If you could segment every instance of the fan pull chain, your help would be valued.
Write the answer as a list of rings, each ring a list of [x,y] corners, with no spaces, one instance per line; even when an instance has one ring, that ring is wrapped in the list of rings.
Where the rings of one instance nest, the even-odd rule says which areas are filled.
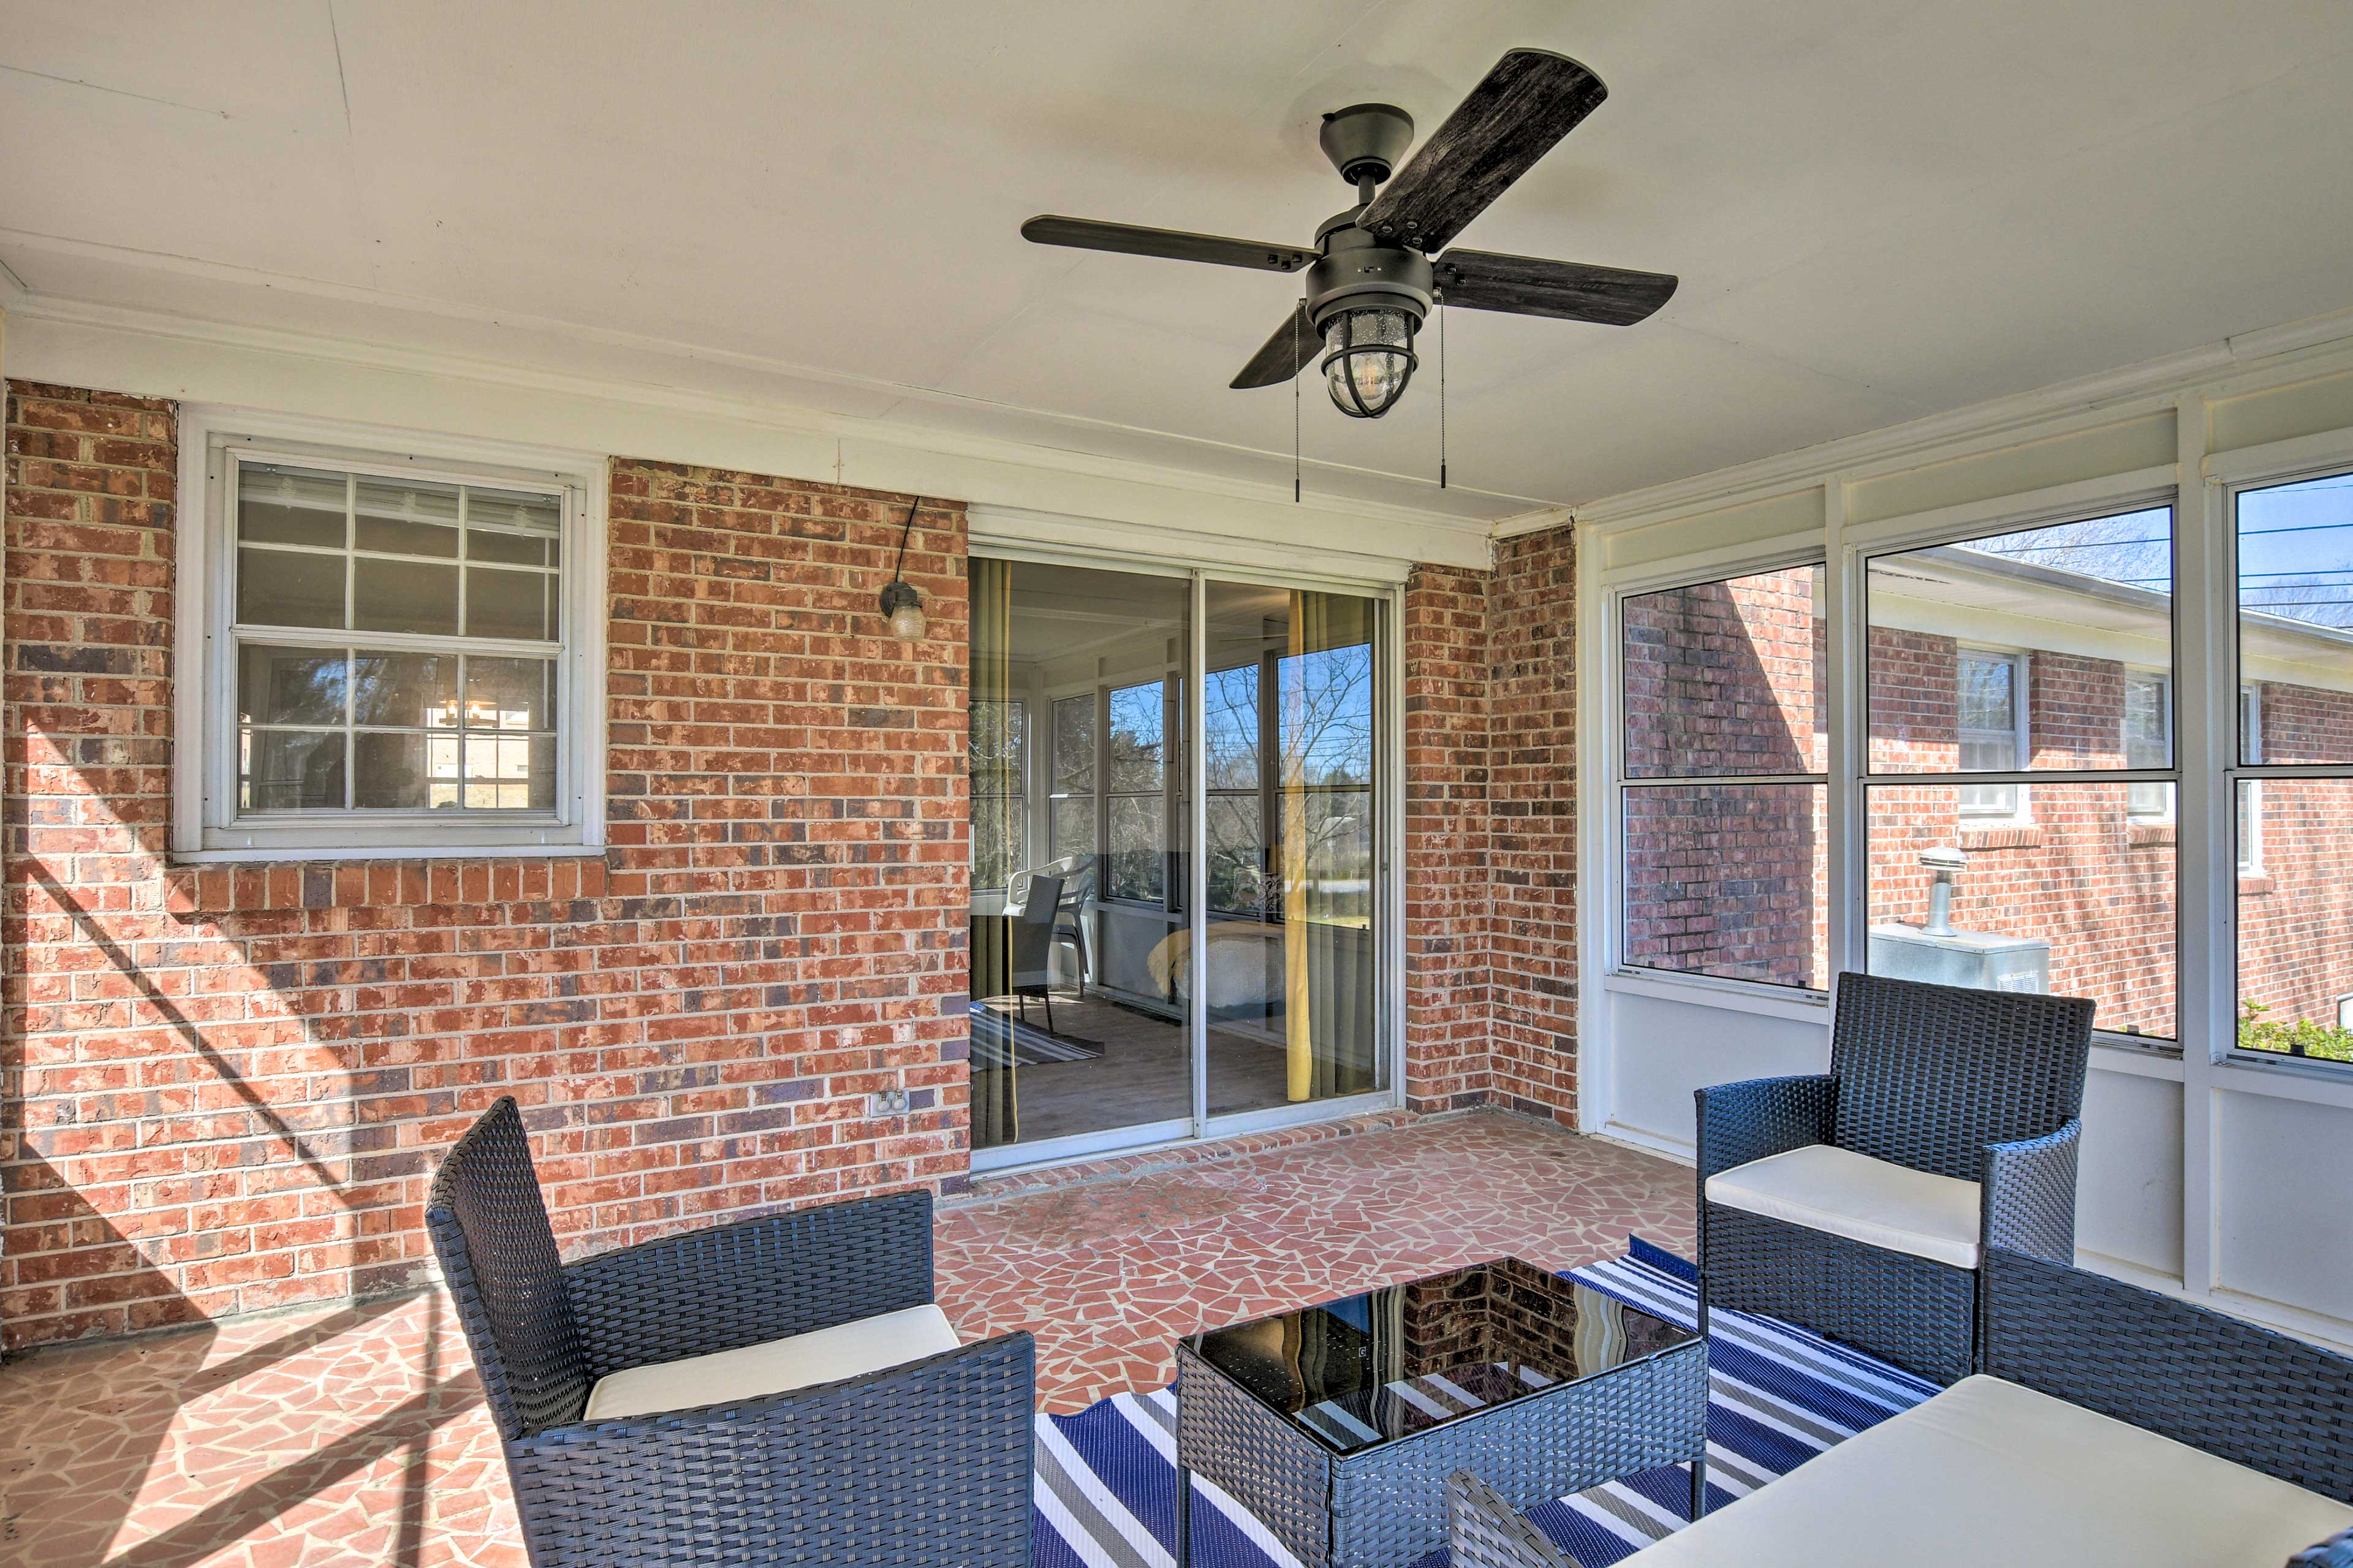
[[[1293,379],[1294,399],[1294,504],[1299,504],[1302,500],[1301,460],[1301,403],[1300,382],[1302,371],[1295,368]],[[1300,366],[1300,309],[1295,309],[1292,319],[1294,367]]]
[[[1446,489],[1448,483],[1446,414],[1446,339],[1444,324],[1444,297],[1441,291],[1436,300],[1440,366],[1440,489]]]

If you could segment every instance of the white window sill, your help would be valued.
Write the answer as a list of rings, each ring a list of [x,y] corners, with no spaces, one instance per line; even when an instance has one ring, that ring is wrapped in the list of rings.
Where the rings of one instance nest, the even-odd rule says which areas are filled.
[[[172,851],[167,858],[170,865],[344,863],[359,861],[432,861],[547,858],[604,858],[605,847],[594,845],[531,843],[508,845],[473,844],[399,846],[313,847],[282,846]]]

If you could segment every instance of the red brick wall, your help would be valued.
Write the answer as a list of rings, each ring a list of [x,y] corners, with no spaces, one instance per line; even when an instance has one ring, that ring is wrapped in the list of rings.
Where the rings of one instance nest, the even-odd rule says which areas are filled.
[[[1489,1044],[1491,1019],[1488,756],[1487,573],[1424,566],[1414,569],[1403,596],[1405,675],[1405,935],[1408,972],[1405,1027],[1409,1103],[1417,1110],[1440,1110],[1484,1102],[1493,1087]]]
[[[610,853],[570,859],[167,868],[174,450],[172,406],[158,401],[12,383],[7,400],[6,717],[7,1195],[0,1311],[10,1345],[136,1330],[415,1281],[427,1265],[418,1212],[433,1153],[497,1093],[516,1093],[535,1130],[557,1230],[575,1251],[841,1192],[930,1183],[964,1171],[967,817],[964,766],[966,607],[962,509],[926,508],[906,562],[933,616],[930,637],[913,649],[882,634],[873,610],[908,499],[741,474],[619,460],[611,476]],[[869,1090],[906,1086],[917,1106],[905,1119],[868,1120]]]
[[[1489,774],[1492,897],[1493,1068],[1495,1098],[1518,1109],[1572,1123],[1576,1115],[1577,969],[1577,938],[1576,542],[1573,528],[1562,528],[1501,541],[1488,605],[1491,733]]]

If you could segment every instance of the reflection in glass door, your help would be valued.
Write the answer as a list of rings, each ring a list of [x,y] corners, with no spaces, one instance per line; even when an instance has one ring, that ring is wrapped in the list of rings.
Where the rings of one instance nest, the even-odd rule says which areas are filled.
[[[1207,814],[1206,1026],[1208,1115],[1257,1110],[1379,1090],[1388,1085],[1378,1012],[1379,984],[1379,601],[1338,594],[1212,582],[1206,588],[1204,721]]]
[[[1189,770],[1183,742],[1193,590],[1189,578],[975,558],[970,763],[973,819],[971,1047],[975,1148],[1018,1145],[1048,1156],[1119,1128],[1144,1139],[1184,1136],[1195,1129],[1190,1014],[1186,978]]]
[[[982,1164],[1054,1158],[1211,1131],[1219,1117],[1250,1126],[1388,1088],[1380,957],[1386,931],[1381,847],[1386,816],[1384,599],[1144,573],[975,557],[971,699],[973,1126]],[[1198,820],[1208,851],[1198,868],[1188,853]],[[1204,745],[1185,743],[1197,703]]]

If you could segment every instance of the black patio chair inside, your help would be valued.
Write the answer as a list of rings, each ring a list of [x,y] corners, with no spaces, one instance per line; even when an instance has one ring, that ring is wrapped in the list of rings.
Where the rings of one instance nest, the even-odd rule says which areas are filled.
[[[1700,1309],[1726,1308],[1780,1317],[1947,1384],[1976,1368],[1980,1258],[1996,1245],[2065,1264],[2073,1261],[2079,1122],[2094,1004],[2085,999],[1957,988],[1846,973],[1837,982],[1829,1074],[1756,1079],[1697,1091]]]
[[[562,1264],[514,1100],[501,1097],[446,1154],[429,1192],[427,1223],[502,1442],[527,1549],[535,1568],[596,1568],[687,1563],[1027,1565],[1031,1531],[1033,1343],[1025,1332],[960,1345],[934,1302],[929,1194],[892,1194],[724,1225]]]
[[[1022,1021],[1027,1022],[1026,1000],[1033,995],[1044,998],[1048,1033],[1056,1033],[1053,1016],[1052,963],[1064,879],[1060,873],[1040,870],[1029,874],[1019,907],[1008,911],[1010,988]]]

